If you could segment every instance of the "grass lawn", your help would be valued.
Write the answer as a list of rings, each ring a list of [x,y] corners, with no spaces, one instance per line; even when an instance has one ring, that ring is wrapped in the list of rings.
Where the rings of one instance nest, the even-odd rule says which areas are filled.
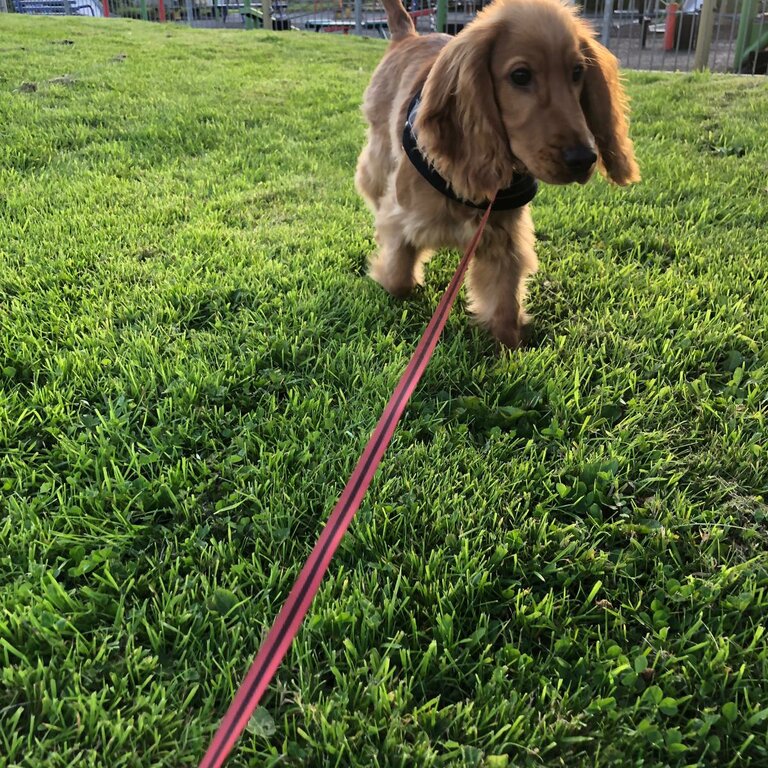
[[[368,77],[384,49],[382,41],[316,35],[202,30],[119,21],[0,17],[0,764],[33,768],[196,765],[331,508],[454,267],[456,254],[440,253],[429,268],[426,288],[400,303],[363,276],[373,241],[372,219],[353,190],[353,170],[364,132],[359,106]],[[585,187],[543,188],[534,204],[542,268],[531,284],[532,340],[526,351],[500,356],[459,306],[292,650],[230,762],[230,766],[768,766],[768,423],[768,163],[765,78],[629,74],[643,183],[624,191],[597,180]]]

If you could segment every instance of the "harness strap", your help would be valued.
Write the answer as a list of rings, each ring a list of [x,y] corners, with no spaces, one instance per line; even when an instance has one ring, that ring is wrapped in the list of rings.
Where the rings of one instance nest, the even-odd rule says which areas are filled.
[[[447,182],[424,156],[418,146],[415,128],[415,122],[421,101],[421,90],[419,90],[410,103],[402,138],[402,146],[411,163],[423,178],[435,189],[449,199],[475,209],[487,209],[489,200],[477,203],[458,197]],[[532,175],[515,173],[509,186],[499,191],[492,206],[494,211],[515,209],[525,206],[534,198],[538,190],[538,181]]]

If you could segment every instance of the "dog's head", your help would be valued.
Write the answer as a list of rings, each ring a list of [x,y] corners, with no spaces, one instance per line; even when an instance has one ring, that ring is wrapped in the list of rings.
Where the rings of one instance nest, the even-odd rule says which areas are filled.
[[[560,184],[588,181],[596,165],[614,182],[623,186],[640,178],[628,132],[628,102],[619,79],[616,57],[594,40],[592,29],[569,7],[555,0],[497,0],[442,50],[425,84],[416,126],[420,148],[461,197],[473,200],[486,198],[509,184],[515,171],[527,172],[547,183]]]

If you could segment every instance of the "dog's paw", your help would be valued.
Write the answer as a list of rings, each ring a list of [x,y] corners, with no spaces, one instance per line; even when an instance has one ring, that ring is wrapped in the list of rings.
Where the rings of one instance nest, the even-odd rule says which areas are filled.
[[[402,271],[397,274],[393,274],[387,267],[383,260],[380,256],[376,255],[371,258],[368,273],[369,277],[383,287],[388,293],[397,298],[405,298],[410,295],[417,283],[414,277],[409,278],[403,276]]]
[[[524,340],[520,329],[507,328],[503,330],[496,330],[492,331],[494,336],[502,347],[511,350],[519,349],[522,345]]]

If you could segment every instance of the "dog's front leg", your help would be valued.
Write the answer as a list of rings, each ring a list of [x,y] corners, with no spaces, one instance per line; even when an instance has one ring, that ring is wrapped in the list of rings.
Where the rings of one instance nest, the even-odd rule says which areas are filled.
[[[401,298],[407,296],[415,286],[423,282],[423,262],[427,255],[407,239],[403,209],[398,205],[394,189],[389,189],[376,215],[376,240],[379,247],[377,252],[372,255],[369,261],[369,275],[391,294]]]
[[[538,262],[534,247],[533,229],[529,211],[527,207],[517,211],[495,215],[502,220],[493,222],[482,238],[478,252],[469,269],[468,278],[469,308],[479,323],[486,328],[504,345],[513,349],[518,347],[522,340],[523,327],[527,319],[524,308],[527,278],[537,270]]]
[[[421,275],[417,274],[418,252],[414,246],[404,240],[382,236],[381,232],[377,230],[377,241],[379,245],[379,250],[371,256],[369,267],[369,275],[392,295],[398,298],[403,298],[409,295],[414,287],[421,282]]]

